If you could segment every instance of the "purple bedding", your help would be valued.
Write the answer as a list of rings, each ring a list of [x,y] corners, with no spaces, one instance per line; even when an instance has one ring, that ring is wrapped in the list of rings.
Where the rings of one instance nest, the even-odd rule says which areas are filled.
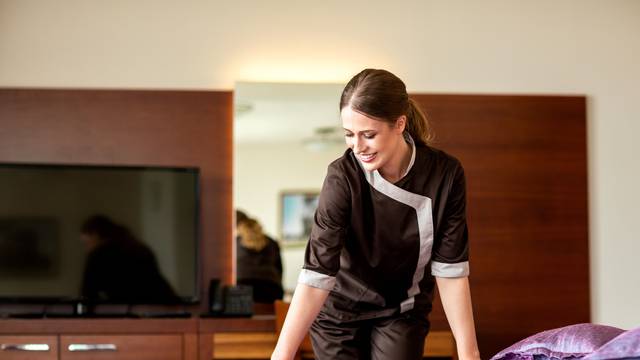
[[[625,332],[619,335],[592,353],[582,358],[585,360],[598,360],[621,359],[640,359],[640,327]]]
[[[586,323],[573,325],[541,332],[524,339],[505,349],[491,358],[491,360],[553,360],[576,359],[591,360],[640,359],[640,328],[627,331],[617,328],[603,325],[591,324]]]

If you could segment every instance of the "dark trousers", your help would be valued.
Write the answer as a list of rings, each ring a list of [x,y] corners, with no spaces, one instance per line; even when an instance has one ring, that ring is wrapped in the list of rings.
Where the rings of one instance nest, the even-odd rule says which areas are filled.
[[[405,360],[422,359],[425,338],[429,330],[430,324],[422,315],[398,314],[383,318],[351,321],[341,321],[321,311],[311,327],[310,331],[313,348],[317,360],[351,359],[392,360]]]

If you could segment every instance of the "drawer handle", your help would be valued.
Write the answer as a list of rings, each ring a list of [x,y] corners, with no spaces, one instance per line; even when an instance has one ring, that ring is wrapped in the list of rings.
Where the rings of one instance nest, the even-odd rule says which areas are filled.
[[[102,351],[117,351],[117,346],[114,344],[71,344],[68,346],[68,350],[74,352],[78,351],[79,352]]]
[[[50,349],[49,345],[47,344],[2,344],[1,343],[0,348],[3,351],[49,351]]]

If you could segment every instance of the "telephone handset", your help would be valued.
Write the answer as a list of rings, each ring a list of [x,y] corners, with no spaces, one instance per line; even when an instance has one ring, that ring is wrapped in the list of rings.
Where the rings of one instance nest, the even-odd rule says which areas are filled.
[[[248,317],[253,315],[253,290],[251,286],[244,285],[230,286],[221,286],[220,279],[213,279],[210,281],[209,294],[209,309],[210,315],[223,317],[228,316],[246,316]]]

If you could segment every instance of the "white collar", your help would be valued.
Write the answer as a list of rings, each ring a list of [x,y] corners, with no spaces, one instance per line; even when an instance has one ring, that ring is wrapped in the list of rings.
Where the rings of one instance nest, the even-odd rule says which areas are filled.
[[[415,143],[411,136],[406,132],[403,135],[406,142],[411,145],[412,153],[409,165],[403,174],[398,181],[404,178],[409,172],[413,166],[415,162],[416,152],[416,148]],[[384,179],[377,169],[371,172],[367,171],[364,167],[361,161],[357,155],[356,158],[361,168],[364,172],[370,183],[377,181],[373,179],[376,179],[389,182],[385,179]]]
[[[405,177],[407,175],[414,164],[416,155],[416,150],[415,143],[411,136],[410,136],[408,132],[405,132],[404,135],[405,141],[409,143],[411,145],[412,151],[411,159],[409,164],[406,170],[401,177],[401,179]]]

